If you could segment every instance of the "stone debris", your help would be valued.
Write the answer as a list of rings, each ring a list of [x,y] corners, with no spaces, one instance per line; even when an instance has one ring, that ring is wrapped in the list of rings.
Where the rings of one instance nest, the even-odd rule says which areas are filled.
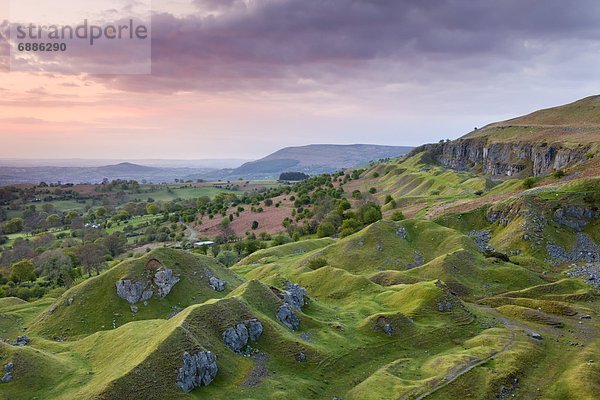
[[[555,265],[557,265],[568,262],[575,262],[596,263],[600,262],[600,246],[587,234],[581,232],[576,235],[575,245],[568,250],[566,250],[562,247],[548,241],[546,248],[549,257],[548,261]]]
[[[582,279],[592,286],[596,288],[600,289],[600,263],[599,262],[595,263],[591,263],[582,265],[572,264],[571,267],[572,269],[565,274],[569,277],[576,277]]]
[[[305,362],[307,359],[307,357],[305,353],[304,352],[300,352],[295,355],[295,360],[299,362]]]
[[[176,384],[179,387],[186,393],[190,392],[197,387],[209,385],[216,376],[218,371],[218,368],[215,355],[209,351],[202,351],[195,354],[183,353],[183,366],[179,369]]]
[[[480,249],[486,251],[494,251],[493,247],[488,244],[492,237],[489,230],[478,230],[470,231],[465,234],[472,238]]]
[[[134,305],[130,305],[130,310],[131,308],[132,313],[136,313],[140,310],[139,309],[138,307]]]

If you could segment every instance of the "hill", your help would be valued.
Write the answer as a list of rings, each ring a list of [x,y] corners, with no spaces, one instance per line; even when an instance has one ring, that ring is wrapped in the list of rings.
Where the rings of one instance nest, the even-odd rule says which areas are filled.
[[[290,171],[296,171],[311,174],[328,173],[347,168],[357,167],[370,161],[387,158],[394,158],[404,155],[410,151],[412,147],[386,146],[361,144],[347,145],[315,144],[299,147],[288,147],[277,151],[259,160],[247,163],[232,171],[230,175],[235,176],[258,178],[276,178],[281,172]]]
[[[492,176],[542,176],[583,163],[600,150],[600,96],[591,96],[567,105],[537,111],[527,115],[501,122],[492,123],[453,141],[421,146],[412,151],[412,155],[426,150],[438,161],[446,166],[459,170],[476,170]]]

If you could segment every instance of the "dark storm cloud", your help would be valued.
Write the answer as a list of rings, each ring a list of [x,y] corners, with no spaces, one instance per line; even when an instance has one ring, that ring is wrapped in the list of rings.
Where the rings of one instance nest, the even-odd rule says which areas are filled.
[[[219,10],[218,14],[178,17],[165,13],[154,15],[152,23],[153,77],[119,76],[97,78],[124,89],[137,91],[150,90],[164,91],[181,90],[303,90],[300,81],[309,80],[325,84],[342,84],[347,79],[426,80],[442,71],[459,79],[468,79],[474,74],[495,73],[520,67],[552,52],[556,57],[596,43],[599,37],[600,3],[596,0],[565,1],[561,0],[370,0],[270,0],[249,2],[249,7],[242,0],[194,0],[194,4],[203,10]]]

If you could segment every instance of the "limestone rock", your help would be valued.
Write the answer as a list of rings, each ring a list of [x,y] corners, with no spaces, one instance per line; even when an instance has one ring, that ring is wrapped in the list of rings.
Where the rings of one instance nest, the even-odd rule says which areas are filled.
[[[6,383],[10,382],[13,378],[13,372],[14,366],[12,362],[8,362],[10,363],[5,364],[3,368],[4,374],[0,380],[2,383]]]
[[[31,341],[27,334],[22,336],[18,336],[16,341],[11,343],[14,346],[18,346],[20,347],[28,345],[30,342]]]
[[[162,267],[158,269],[155,275],[154,280],[155,285],[158,287],[158,293],[160,297],[164,297],[169,294],[173,287],[180,280],[180,276],[174,275],[172,270],[166,267]]]
[[[290,282],[286,282],[285,285],[286,290],[282,292],[284,304],[285,303],[289,304],[292,308],[296,310],[300,310],[305,304],[305,297],[307,297],[307,293],[306,289],[296,284]]]
[[[403,227],[399,227],[396,231],[396,235],[401,238],[403,239],[407,239],[407,230]]]
[[[276,315],[279,321],[289,328],[295,330],[299,328],[300,323],[300,319],[294,312],[292,308],[288,303],[285,303],[280,306]]]
[[[191,392],[194,388],[210,384],[217,374],[218,369],[215,355],[209,351],[202,351],[195,354],[183,353],[183,366],[179,369],[176,384],[186,393]]]
[[[209,278],[209,283],[212,289],[219,292],[223,291],[225,287],[226,283],[225,281],[214,276],[213,276]]]
[[[117,295],[121,298],[126,300],[131,304],[137,303],[140,299],[144,290],[144,285],[141,281],[123,280],[118,280],[116,284]]]
[[[249,340],[255,342],[259,339],[263,331],[262,323],[256,319],[250,319],[242,322],[233,327],[227,328],[223,333],[223,340],[226,345],[235,352],[240,352],[243,348],[247,346]]]

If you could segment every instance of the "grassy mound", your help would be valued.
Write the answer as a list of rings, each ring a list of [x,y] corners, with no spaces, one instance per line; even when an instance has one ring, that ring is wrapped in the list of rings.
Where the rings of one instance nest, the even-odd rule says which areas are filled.
[[[159,318],[166,318],[171,314],[181,310],[190,305],[202,302],[208,299],[223,297],[243,281],[212,258],[172,249],[161,249],[153,251],[138,259],[124,261],[113,268],[74,287],[66,292],[44,313],[37,318],[31,326],[31,331],[50,338],[59,337],[75,338],[101,330],[112,329],[132,321]],[[146,270],[146,265],[151,260],[157,260],[164,266],[173,270],[175,274],[180,276],[180,280],[166,297],[161,298],[155,293],[146,306],[141,302],[136,305],[140,311],[133,313],[128,302],[117,296],[115,283],[121,279],[147,280],[152,273]],[[227,282],[224,292],[216,292],[209,286],[207,270]],[[71,298],[73,303],[68,305]]]

